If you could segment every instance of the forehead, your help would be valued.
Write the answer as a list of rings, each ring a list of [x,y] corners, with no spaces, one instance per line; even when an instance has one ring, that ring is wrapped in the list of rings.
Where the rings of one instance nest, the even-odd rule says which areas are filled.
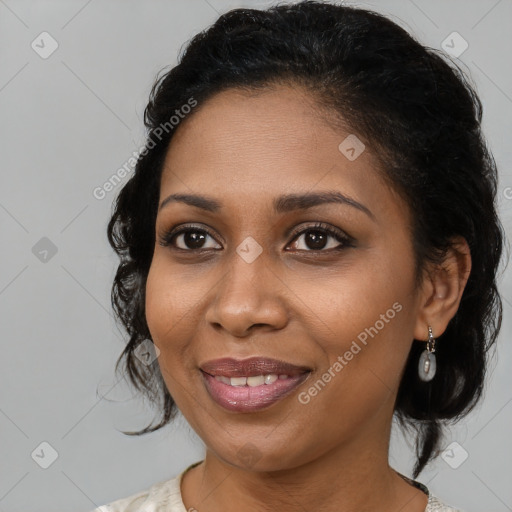
[[[181,123],[171,141],[168,153],[169,159],[189,157],[204,158],[221,160],[227,158],[232,162],[255,157],[276,159],[280,154],[283,160],[288,160],[296,154],[296,158],[307,156],[315,146],[320,145],[328,126],[323,119],[320,107],[306,91],[299,87],[287,86],[275,86],[271,88],[253,91],[246,91],[238,89],[229,89],[216,94],[194,109],[193,113]],[[182,154],[189,151],[194,146],[193,154]],[[262,155],[261,150],[264,148],[268,149]]]
[[[358,201],[388,213],[397,208],[403,217],[403,205],[395,192],[389,189],[377,170],[378,163],[369,144],[359,145],[357,136],[334,125],[326,120],[333,115],[317,104],[312,96],[299,87],[277,86],[272,88],[250,92],[232,89],[218,93],[196,108],[193,113],[178,126],[169,146],[162,175],[161,199],[172,193],[197,193],[222,198],[222,203],[231,204],[250,201],[253,206],[259,202],[268,204],[283,192],[300,193],[317,190],[337,190]],[[347,158],[346,145],[355,146],[357,158]]]

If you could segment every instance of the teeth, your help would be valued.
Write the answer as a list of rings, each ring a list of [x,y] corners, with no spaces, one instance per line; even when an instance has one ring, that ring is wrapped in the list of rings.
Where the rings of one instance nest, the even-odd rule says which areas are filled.
[[[245,386],[247,383],[247,377],[234,377],[230,379],[230,384],[233,386]]]
[[[274,374],[270,374],[265,376],[265,384],[271,384],[277,380],[278,380],[278,376]]]
[[[268,385],[273,383],[279,379],[282,380],[286,379],[290,376],[284,374],[280,375],[274,374],[269,374],[265,375],[262,375],[246,377],[235,377],[229,378],[225,376],[215,376],[215,379],[226,384],[233,386],[245,386],[254,387],[264,385]]]
[[[265,376],[261,375],[257,376],[252,376],[247,378],[247,385],[251,387],[254,387],[262,385],[265,383]]]

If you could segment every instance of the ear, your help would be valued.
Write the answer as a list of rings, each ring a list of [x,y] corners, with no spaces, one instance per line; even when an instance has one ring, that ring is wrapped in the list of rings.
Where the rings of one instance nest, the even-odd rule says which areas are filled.
[[[414,333],[414,338],[418,340],[428,340],[428,326],[431,325],[434,338],[439,337],[446,329],[450,320],[454,317],[458,309],[462,295],[471,271],[471,255],[467,241],[462,237],[455,237],[442,264],[428,269],[423,280],[419,301],[418,312]]]

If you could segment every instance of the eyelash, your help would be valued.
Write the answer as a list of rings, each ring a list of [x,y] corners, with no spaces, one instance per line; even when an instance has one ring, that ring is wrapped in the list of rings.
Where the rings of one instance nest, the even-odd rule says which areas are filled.
[[[331,236],[341,243],[341,246],[326,250],[322,249],[316,250],[297,250],[300,252],[306,252],[311,253],[339,251],[353,246],[354,239],[343,233],[342,231],[321,222],[318,222],[301,230],[296,230],[291,233],[292,238],[292,242],[301,235],[312,231],[325,233]],[[176,247],[172,243],[175,238],[181,234],[189,232],[205,233],[215,240],[215,237],[209,229],[203,227],[199,228],[193,225],[185,225],[176,230],[172,228],[166,231],[159,240],[159,244],[165,247],[169,247],[173,250],[192,253],[205,252],[218,249],[201,248],[197,249],[184,249]]]

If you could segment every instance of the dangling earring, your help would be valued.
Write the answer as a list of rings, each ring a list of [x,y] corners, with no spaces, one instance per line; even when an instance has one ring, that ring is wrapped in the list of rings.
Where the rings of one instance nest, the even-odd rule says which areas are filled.
[[[436,358],[434,353],[435,351],[435,340],[433,336],[431,327],[428,325],[428,336],[427,347],[422,353],[419,360],[418,370],[419,378],[423,381],[427,382],[433,379],[435,375],[436,371]]]

